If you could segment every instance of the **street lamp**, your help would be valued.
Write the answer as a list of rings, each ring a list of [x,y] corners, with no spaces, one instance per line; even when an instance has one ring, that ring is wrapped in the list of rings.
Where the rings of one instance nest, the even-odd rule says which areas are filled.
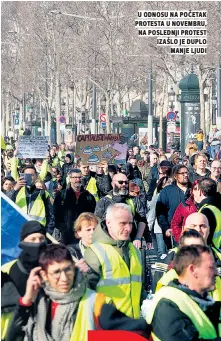
[[[172,86],[171,85],[170,91],[168,93],[169,105],[169,109],[170,107],[171,111],[173,110],[175,106],[174,105],[175,97],[176,95],[174,90]]]
[[[214,93],[212,96],[212,125],[216,125],[216,110],[217,102],[217,98]]]
[[[174,105],[175,97],[176,95],[174,90],[172,86],[171,87],[169,92],[168,92],[169,108],[172,112],[173,111],[175,107]],[[171,147],[174,143],[174,132],[171,131],[170,133],[171,135]],[[176,124],[175,121],[174,124]]]

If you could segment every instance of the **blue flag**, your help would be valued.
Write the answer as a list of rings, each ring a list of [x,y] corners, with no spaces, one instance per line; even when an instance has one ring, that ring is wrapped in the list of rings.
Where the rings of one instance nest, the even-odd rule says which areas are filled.
[[[18,206],[3,193],[1,191],[1,263],[2,265],[13,260],[17,258],[21,250],[18,246],[20,239],[20,230],[22,226],[26,221],[30,220],[29,216],[22,212]]]

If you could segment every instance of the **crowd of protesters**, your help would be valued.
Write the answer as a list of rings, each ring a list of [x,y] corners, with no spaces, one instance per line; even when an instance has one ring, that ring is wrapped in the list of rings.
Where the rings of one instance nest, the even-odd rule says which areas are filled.
[[[2,192],[18,206],[19,210],[29,215],[30,220],[20,228],[20,244],[21,252],[18,258],[2,266],[2,340],[11,341],[69,341],[87,341],[87,330],[126,330],[138,333],[148,340],[174,341],[221,340],[221,322],[220,317],[221,301],[221,135],[215,127],[209,137],[210,147],[203,151],[203,131],[198,131],[196,143],[192,139],[188,143],[183,157],[178,149],[166,154],[158,145],[157,141],[149,146],[144,138],[139,146],[137,136],[131,137],[125,164],[109,164],[105,161],[93,166],[87,164],[77,157],[73,148],[68,148],[65,144],[49,146],[47,159],[17,159],[17,145],[6,144],[6,148],[2,152],[1,184]],[[151,269],[153,281],[150,293],[144,290],[143,275],[146,264],[141,260],[140,248],[155,250],[157,262]],[[145,307],[147,301],[152,303]]]

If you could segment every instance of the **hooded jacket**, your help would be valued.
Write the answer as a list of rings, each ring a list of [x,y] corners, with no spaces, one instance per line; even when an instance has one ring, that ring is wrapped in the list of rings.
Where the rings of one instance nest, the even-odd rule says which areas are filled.
[[[151,325],[153,333],[162,341],[200,341],[198,332],[192,322],[178,307],[175,303],[163,297],[159,302],[155,310],[153,319]],[[217,330],[218,325],[220,308],[220,302],[214,302],[211,298],[207,296],[203,297],[199,295],[196,291],[191,290],[187,287],[180,284],[177,279],[173,281],[171,283],[170,281],[169,286],[176,288],[184,292],[189,296],[197,303],[207,316]],[[220,338],[217,338],[216,341],[220,341]]]
[[[206,216],[208,220],[210,228],[210,233],[208,237],[207,244],[210,245],[212,244],[212,240],[214,232],[216,228],[216,218],[213,213],[209,208],[205,207],[199,212]],[[200,209],[205,205],[211,205],[217,207],[220,211],[221,209],[221,194],[217,192],[215,196],[211,196],[204,199],[202,201],[199,206],[199,210]]]
[[[197,212],[197,207],[193,200],[190,198],[188,198],[184,204],[182,203],[180,203],[175,212],[172,219],[171,223],[171,227],[174,238],[177,243],[179,242],[180,236],[182,231],[182,227],[184,226],[186,219],[190,214]]]

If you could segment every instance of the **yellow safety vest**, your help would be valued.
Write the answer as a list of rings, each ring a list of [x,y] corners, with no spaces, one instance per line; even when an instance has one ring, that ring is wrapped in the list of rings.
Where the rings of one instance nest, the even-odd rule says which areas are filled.
[[[40,193],[38,195],[31,208],[30,210],[28,206],[27,207],[27,202],[26,198],[25,187],[21,188],[17,195],[16,200],[16,204],[20,207],[22,211],[29,215],[32,220],[34,220],[38,221],[44,226],[46,226],[46,217],[45,206]],[[47,197],[50,195],[49,194],[46,190],[45,192],[45,196]]]
[[[96,179],[93,177],[91,177],[86,187],[86,190],[90,192],[94,197],[96,201],[99,201],[98,190],[96,182]]]
[[[133,200],[131,198],[127,198],[126,200],[126,204],[130,206],[133,217],[135,214],[135,209]],[[109,195],[106,195],[107,198],[111,199],[114,197],[112,196],[108,194]]]
[[[5,263],[5,264],[1,266],[1,271],[8,274],[9,275],[10,270],[12,266],[16,261],[17,263],[17,259],[11,261],[7,263]]]
[[[97,284],[96,291],[104,294],[108,297],[112,299],[113,303],[117,309],[124,313],[129,317],[134,318],[140,318],[140,298],[142,286],[142,267],[140,251],[134,247],[132,243],[129,243],[130,270],[120,255],[113,246],[106,244],[96,242],[89,246],[97,256],[102,268],[101,278]]]
[[[84,295],[79,304],[76,320],[74,326],[70,340],[71,341],[77,341],[75,340],[83,341],[87,341],[88,337],[87,335],[89,330],[96,330],[95,323],[96,319],[98,319],[103,303],[110,303],[110,299],[106,297],[102,294],[96,292],[90,289],[87,289]]]
[[[160,280],[157,283],[156,290],[155,290],[156,292],[164,286],[166,286],[173,280],[178,278],[178,276],[175,270],[174,269],[170,269],[168,272],[164,273]]]
[[[181,311],[189,318],[195,327],[199,334],[199,339],[213,339],[218,337],[217,333],[214,326],[203,311],[195,301],[191,299],[188,295],[179,289],[167,286],[168,287],[163,287],[157,292],[147,313],[146,320],[148,324],[151,324],[152,322],[155,310],[158,304],[161,299],[167,299],[171,301],[176,304]],[[161,341],[152,331],[152,337],[154,341]]]
[[[213,213],[216,219],[216,227],[214,232],[212,241],[214,246],[219,249],[220,247],[221,249],[221,211],[216,207],[212,205],[207,205],[207,204],[203,206],[199,211],[200,212],[204,209],[202,208],[207,208],[211,210]]]

